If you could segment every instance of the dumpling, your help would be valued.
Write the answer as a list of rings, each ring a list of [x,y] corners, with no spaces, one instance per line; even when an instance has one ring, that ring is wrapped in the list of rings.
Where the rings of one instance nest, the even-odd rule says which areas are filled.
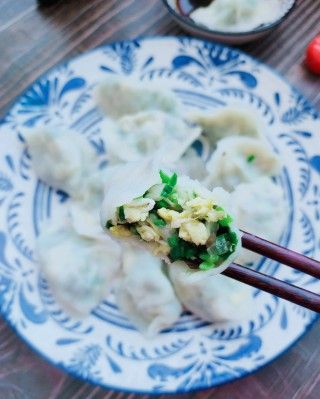
[[[221,186],[230,192],[241,183],[251,182],[262,176],[276,176],[280,171],[280,162],[278,157],[272,150],[268,143],[262,140],[248,137],[234,137],[230,136],[219,141],[216,149],[207,163],[208,176],[206,183],[208,187]]]
[[[191,282],[188,277],[189,273],[189,269],[181,262],[176,262],[168,266],[169,276],[178,297],[184,306],[196,315],[208,321],[217,322],[246,319],[254,307],[252,296],[252,289],[248,286],[231,279],[222,275],[218,275]]]
[[[101,212],[101,223],[108,233],[122,241],[129,241],[139,243],[159,257],[169,263],[178,260],[186,261],[190,267],[190,279],[195,279],[221,272],[235,259],[239,250],[241,243],[240,235],[229,212],[230,206],[230,195],[219,187],[210,192],[196,181],[184,176],[179,177],[174,173],[170,175],[158,169],[157,165],[151,162],[145,163],[137,163],[127,164],[106,183],[105,196]]]
[[[160,259],[152,255],[147,251],[141,248],[134,246],[125,246],[125,250],[123,256],[123,265],[121,278],[115,290],[116,300],[120,309],[132,322],[138,330],[148,337],[153,337],[162,330],[172,325],[179,317],[182,311],[182,308],[175,294],[170,282],[162,270],[162,263]]]
[[[85,139],[79,134],[71,130],[63,130],[57,127],[43,127],[29,132],[25,137],[27,145],[32,161],[33,168],[39,178],[50,186],[64,191],[74,198],[79,199],[87,195],[90,188],[90,184],[87,180],[94,173],[97,168],[97,157],[93,149]]]
[[[77,235],[84,237],[94,239],[101,236],[102,230],[100,223],[99,206],[102,204],[97,205],[88,203],[84,203],[80,201],[71,201],[68,205],[68,216],[74,230]]]
[[[97,85],[95,97],[97,104],[100,108],[108,117],[116,119],[126,115],[130,115],[144,111],[157,110],[172,114],[180,114],[180,104],[173,92],[158,85],[137,81],[121,76],[110,75],[106,80]]]
[[[281,235],[284,231],[285,225],[288,219],[288,207],[285,201],[282,189],[278,185],[274,184],[270,178],[265,177],[258,179],[256,182],[240,184],[231,195],[237,221],[237,225],[241,229],[273,242],[279,242]],[[250,250],[241,249],[237,262],[242,264],[254,262],[261,257]]]
[[[170,169],[174,169],[178,174],[185,175],[193,179],[200,181],[204,180],[208,174],[204,160],[198,156],[196,150],[191,146],[183,155],[181,158],[172,165],[171,165]]]
[[[120,162],[137,161],[147,156],[152,156],[155,158],[164,159],[169,163],[178,160],[195,139],[200,135],[201,131],[199,127],[191,126],[180,117],[169,114],[162,111],[156,111],[152,110],[122,117],[116,123],[107,119],[102,125],[102,132],[105,137],[108,152],[111,160]]]
[[[275,20],[281,12],[281,5],[279,0],[270,0],[263,2],[260,0],[215,0],[206,7],[199,7],[189,15],[197,23],[203,25],[212,30],[231,31],[249,31],[263,24],[269,23]]]
[[[39,235],[36,245],[36,252],[40,268],[48,282],[56,299],[66,311],[76,318],[84,317],[104,298],[109,294],[112,287],[119,275],[121,260],[121,250],[119,244],[104,234],[94,234],[90,237],[80,234],[79,228],[73,226],[72,219],[66,219],[63,223],[50,226]]]
[[[252,115],[252,111],[245,108],[236,108],[228,107],[214,112],[196,113],[192,114],[188,117],[190,121],[199,125],[202,129],[204,134],[214,148],[218,141],[229,136],[247,136],[255,138],[262,138],[261,132],[265,129],[262,123],[259,119]]]

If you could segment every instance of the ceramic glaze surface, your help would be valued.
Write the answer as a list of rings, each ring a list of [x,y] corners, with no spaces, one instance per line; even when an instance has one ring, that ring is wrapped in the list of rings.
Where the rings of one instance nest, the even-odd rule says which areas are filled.
[[[282,244],[312,257],[319,257],[320,211],[320,191],[319,119],[315,110],[302,96],[268,68],[234,49],[194,39],[169,37],[119,42],[100,48],[53,69],[33,84],[17,101],[0,125],[0,293],[1,313],[23,339],[51,363],[85,380],[111,388],[136,392],[159,393],[185,392],[218,385],[252,373],[281,354],[306,332],[317,316],[313,313],[260,291],[252,290],[256,305],[248,319],[241,322],[212,325],[186,312],[175,325],[152,340],[144,339],[118,310],[113,297],[106,298],[84,321],[73,320],[58,306],[44,278],[39,274],[34,255],[35,239],[47,221],[63,214],[68,197],[62,191],[55,191],[38,180],[31,168],[29,155],[24,146],[24,133],[33,127],[52,124],[70,127],[86,138],[99,155],[102,163],[108,162],[108,145],[100,137],[101,116],[95,107],[92,96],[94,85],[109,74],[132,75],[143,81],[160,83],[174,91],[188,110],[212,110],[229,105],[245,105],[262,118],[266,126],[267,138],[283,161],[284,167],[277,182],[282,188],[290,211],[285,231],[282,236]],[[256,267],[264,272],[316,292],[320,292],[320,281],[268,260],[262,260]],[[208,146],[204,139],[194,143],[200,157],[207,158]]]

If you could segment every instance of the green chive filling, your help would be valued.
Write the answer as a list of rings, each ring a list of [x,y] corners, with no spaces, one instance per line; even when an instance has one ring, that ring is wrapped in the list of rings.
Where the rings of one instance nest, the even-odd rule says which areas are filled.
[[[125,221],[126,219],[125,217],[124,206],[120,206],[118,209],[118,214],[120,222],[121,221]]]
[[[150,211],[150,219],[152,223],[156,226],[160,227],[164,227],[166,226],[166,222],[155,213],[151,213]]]
[[[179,200],[179,191],[177,191],[177,184],[178,178],[176,172],[171,176],[160,170],[161,184],[155,185],[147,191],[138,199],[153,201],[152,209],[147,211],[142,219],[133,219],[139,222],[127,222],[125,209],[129,211],[127,215],[129,219],[130,204],[126,204],[117,208],[116,216],[117,222],[109,220],[105,226],[113,232],[116,228],[119,236],[137,235],[143,240],[161,245],[166,250],[165,254],[172,262],[180,260],[185,261],[192,267],[193,263],[199,270],[208,270],[220,266],[236,249],[238,242],[237,234],[232,231],[232,218],[222,207],[212,203],[211,199],[199,197],[195,192],[190,193],[189,200]],[[192,205],[185,205],[191,202],[195,201],[194,207],[200,202],[205,204],[205,213],[199,213],[192,217]],[[197,233],[206,235],[204,241],[193,241],[193,237],[188,229],[192,229],[196,225],[198,229]],[[171,226],[172,217],[181,218],[181,224]],[[210,211],[212,215],[210,220],[208,215]],[[183,225],[185,230],[181,231]]]
[[[257,157],[253,154],[251,154],[247,156],[247,161],[248,163],[252,163],[256,158]]]

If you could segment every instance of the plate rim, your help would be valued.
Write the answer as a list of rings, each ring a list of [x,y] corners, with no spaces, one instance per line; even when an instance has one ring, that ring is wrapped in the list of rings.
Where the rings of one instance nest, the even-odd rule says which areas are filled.
[[[19,339],[31,349],[39,358],[60,371],[78,380],[91,385],[119,392],[138,394],[148,394],[152,396],[169,395],[197,392],[203,391],[220,387],[226,384],[251,376],[261,369],[269,365],[288,352],[305,337],[320,319],[320,314],[314,313],[312,320],[306,325],[303,332],[292,342],[280,352],[266,362],[239,376],[231,378],[227,378],[217,384],[205,387],[201,386],[195,386],[187,390],[183,389],[178,389],[171,391],[162,390],[158,392],[154,391],[133,389],[115,386],[91,380],[80,375],[70,369],[59,361],[56,362],[48,357],[44,352],[39,349],[26,337],[22,334],[0,307],[0,316],[5,323]],[[186,35],[142,35],[129,39],[117,40],[102,44],[98,46],[80,53],[75,56],[66,57],[59,62],[50,67],[33,81],[18,95],[13,98],[9,103],[0,119],[0,130],[4,124],[12,109],[30,89],[42,79],[58,68],[70,62],[78,60],[97,51],[98,52],[111,46],[117,44],[126,43],[135,41],[172,40],[186,39],[194,42],[205,43],[235,52],[249,59],[257,65],[262,66],[282,80],[290,88],[296,93],[300,95],[311,107],[318,119],[320,119],[320,112],[304,93],[292,83],[277,70],[242,50],[213,40],[199,38]]]

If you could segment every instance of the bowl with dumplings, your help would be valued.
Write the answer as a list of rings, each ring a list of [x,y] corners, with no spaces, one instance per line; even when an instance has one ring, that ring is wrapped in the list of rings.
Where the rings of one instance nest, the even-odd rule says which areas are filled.
[[[163,0],[164,4],[173,18],[183,29],[192,34],[205,38],[210,39],[229,44],[242,44],[262,38],[277,28],[281,23],[285,21],[294,9],[296,4],[296,0],[270,0],[266,1],[254,0],[182,0]]]

